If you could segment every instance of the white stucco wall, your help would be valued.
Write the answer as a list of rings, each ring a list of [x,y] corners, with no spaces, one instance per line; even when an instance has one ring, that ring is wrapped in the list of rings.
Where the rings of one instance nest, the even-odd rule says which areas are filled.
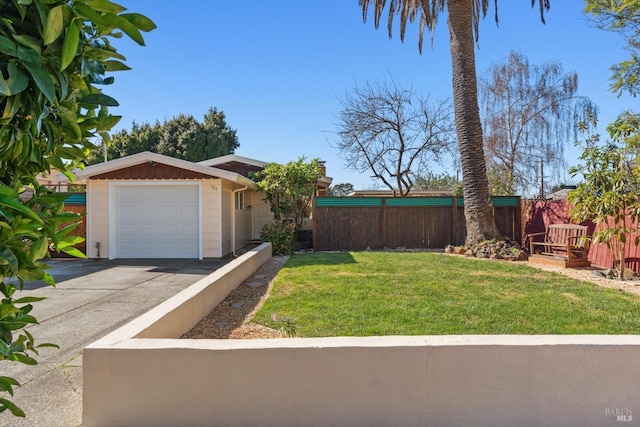
[[[520,336],[410,336],[303,338],[260,340],[185,340],[177,339],[224,298],[224,294],[253,273],[265,259],[268,244],[246,254],[137,319],[87,347],[83,354],[83,426],[166,426],[189,425],[292,427],[307,426],[446,426],[501,427],[528,426],[599,426],[640,425],[640,336]]]

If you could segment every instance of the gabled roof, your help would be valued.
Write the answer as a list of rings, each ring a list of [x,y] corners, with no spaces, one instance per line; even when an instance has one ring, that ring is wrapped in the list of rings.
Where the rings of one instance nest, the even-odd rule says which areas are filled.
[[[248,187],[252,189],[256,189],[256,184],[251,180],[237,173],[200,164],[147,151],[94,165],[88,166],[83,170],[79,169],[74,170],[74,175],[80,180],[91,178],[91,177],[141,164],[154,162],[167,165],[212,177],[221,178]]]
[[[197,163],[197,164],[205,166],[214,166],[229,163],[241,163],[262,168],[268,163],[263,161],[262,161],[232,154],[222,156],[202,161]]]
[[[198,162],[199,165],[214,167],[218,167],[225,170],[236,171],[248,177],[249,171],[257,171],[262,169],[268,163],[263,161],[236,155],[235,154],[227,155]],[[333,178],[324,176],[317,181],[318,186],[321,188],[327,188],[331,185]]]

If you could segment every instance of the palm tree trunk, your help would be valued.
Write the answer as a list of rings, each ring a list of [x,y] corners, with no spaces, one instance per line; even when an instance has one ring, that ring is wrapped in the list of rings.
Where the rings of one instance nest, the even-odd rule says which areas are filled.
[[[490,195],[483,148],[483,138],[478,103],[473,30],[472,22],[473,0],[448,0],[447,5],[450,36],[450,46],[452,62],[454,109],[463,176],[463,189],[466,225],[466,244],[471,245],[482,241],[501,237],[496,225]]]

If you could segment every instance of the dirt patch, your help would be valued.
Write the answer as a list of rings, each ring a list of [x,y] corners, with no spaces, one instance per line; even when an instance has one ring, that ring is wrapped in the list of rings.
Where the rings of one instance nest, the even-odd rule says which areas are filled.
[[[277,338],[281,337],[279,332],[270,328],[250,322],[269,295],[275,278],[282,267],[289,257],[273,257],[263,265],[248,279],[231,292],[225,300],[216,307],[191,330],[182,336],[182,338],[197,339],[254,339]]]
[[[551,267],[529,262],[527,263],[532,267],[540,270],[557,272],[571,278],[594,283],[600,286],[628,292],[640,296],[640,278],[636,275],[629,279],[621,281],[617,279],[608,279],[597,274],[597,272],[601,272],[605,270],[603,269],[593,267],[575,268],[567,268]]]

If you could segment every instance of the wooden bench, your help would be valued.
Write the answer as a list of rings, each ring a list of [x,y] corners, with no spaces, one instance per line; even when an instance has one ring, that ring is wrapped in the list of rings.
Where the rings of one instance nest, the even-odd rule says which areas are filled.
[[[562,265],[565,267],[586,267],[590,266],[587,255],[590,239],[587,235],[587,226],[572,224],[550,224],[545,232],[528,234],[527,236],[530,246],[530,260],[532,261],[555,265]]]

